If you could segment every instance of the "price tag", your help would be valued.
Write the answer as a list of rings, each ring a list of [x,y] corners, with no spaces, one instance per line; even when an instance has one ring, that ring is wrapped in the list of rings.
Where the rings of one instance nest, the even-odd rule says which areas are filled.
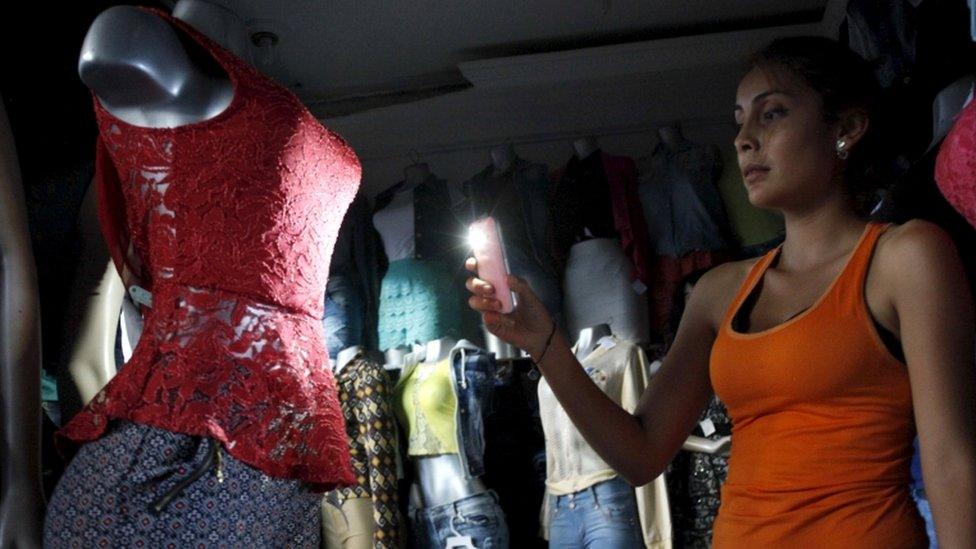
[[[703,436],[707,437],[716,432],[714,424],[710,418],[707,418],[700,422],[700,426],[703,432]]]
[[[148,290],[136,285],[129,286],[129,295],[135,303],[148,307],[152,307],[152,295]]]

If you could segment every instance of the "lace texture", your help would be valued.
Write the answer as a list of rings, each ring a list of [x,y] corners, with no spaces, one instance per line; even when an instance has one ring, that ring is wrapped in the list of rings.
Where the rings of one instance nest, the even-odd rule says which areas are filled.
[[[935,178],[940,189],[950,204],[965,217],[972,226],[976,227],[976,101],[971,101],[961,114],[942,144],[936,161]]]
[[[156,10],[151,10],[209,51],[234,83],[234,98],[225,111],[208,120],[171,129],[134,127],[114,117],[95,98],[95,110],[107,162],[99,163],[100,218],[115,259],[130,250],[124,264],[152,294],[152,307],[146,310],[145,331],[131,360],[94,400],[59,433],[61,440],[87,441],[100,437],[111,418],[125,419],[181,433],[215,437],[234,457],[273,476],[301,479],[321,490],[354,483],[344,425],[322,331],[323,302],[331,253],[343,217],[358,188],[361,171],[357,156],[341,138],[322,127],[296,97],[184,23]],[[119,235],[110,220],[115,219],[125,230]],[[125,217],[110,208],[121,203]]]

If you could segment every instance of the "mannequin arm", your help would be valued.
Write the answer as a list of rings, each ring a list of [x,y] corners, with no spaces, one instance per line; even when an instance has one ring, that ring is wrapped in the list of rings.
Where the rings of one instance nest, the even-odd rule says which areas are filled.
[[[68,369],[83,404],[87,404],[115,375],[115,340],[124,293],[124,288],[99,231],[94,186],[92,185],[84,200],[79,218],[81,231],[82,249],[76,280],[72,287],[71,301],[83,312],[77,327],[77,335],[71,349]]]
[[[0,547],[39,547],[44,506],[40,474],[40,377],[41,365],[39,304],[36,274],[27,222],[26,208],[15,148],[3,104],[0,100],[0,219],[5,220],[0,232],[0,402],[2,417],[2,492],[0,499]]]
[[[691,435],[682,445],[682,450],[708,454],[727,455],[731,445],[731,436],[725,436],[715,440]]]

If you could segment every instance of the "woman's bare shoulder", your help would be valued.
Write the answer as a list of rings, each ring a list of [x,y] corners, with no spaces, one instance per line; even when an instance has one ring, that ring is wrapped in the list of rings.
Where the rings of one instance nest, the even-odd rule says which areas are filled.
[[[704,310],[703,312],[712,322],[716,326],[720,323],[728,308],[744,282],[751,269],[763,256],[724,263],[711,269],[703,275],[695,286],[692,301],[699,303]]]
[[[938,225],[924,220],[914,219],[902,224],[890,226],[879,239],[875,253],[877,266],[882,273],[892,275],[909,270],[932,268],[939,268],[941,263],[950,257],[956,260],[957,254],[952,238]]]

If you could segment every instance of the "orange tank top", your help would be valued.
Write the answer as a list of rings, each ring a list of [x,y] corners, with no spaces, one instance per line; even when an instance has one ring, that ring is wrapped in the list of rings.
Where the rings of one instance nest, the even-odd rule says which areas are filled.
[[[710,375],[716,394],[725,403],[733,423],[731,455],[719,513],[714,526],[713,544],[717,548],[803,547],[912,548],[929,546],[923,525],[909,493],[910,465],[915,427],[907,366],[892,356],[878,335],[864,297],[865,279],[876,241],[888,226],[869,223],[846,265],[825,293],[811,308],[782,324],[756,333],[736,333],[731,322],[779,253],[779,247],[755,263],[725,316],[711,352]]]

